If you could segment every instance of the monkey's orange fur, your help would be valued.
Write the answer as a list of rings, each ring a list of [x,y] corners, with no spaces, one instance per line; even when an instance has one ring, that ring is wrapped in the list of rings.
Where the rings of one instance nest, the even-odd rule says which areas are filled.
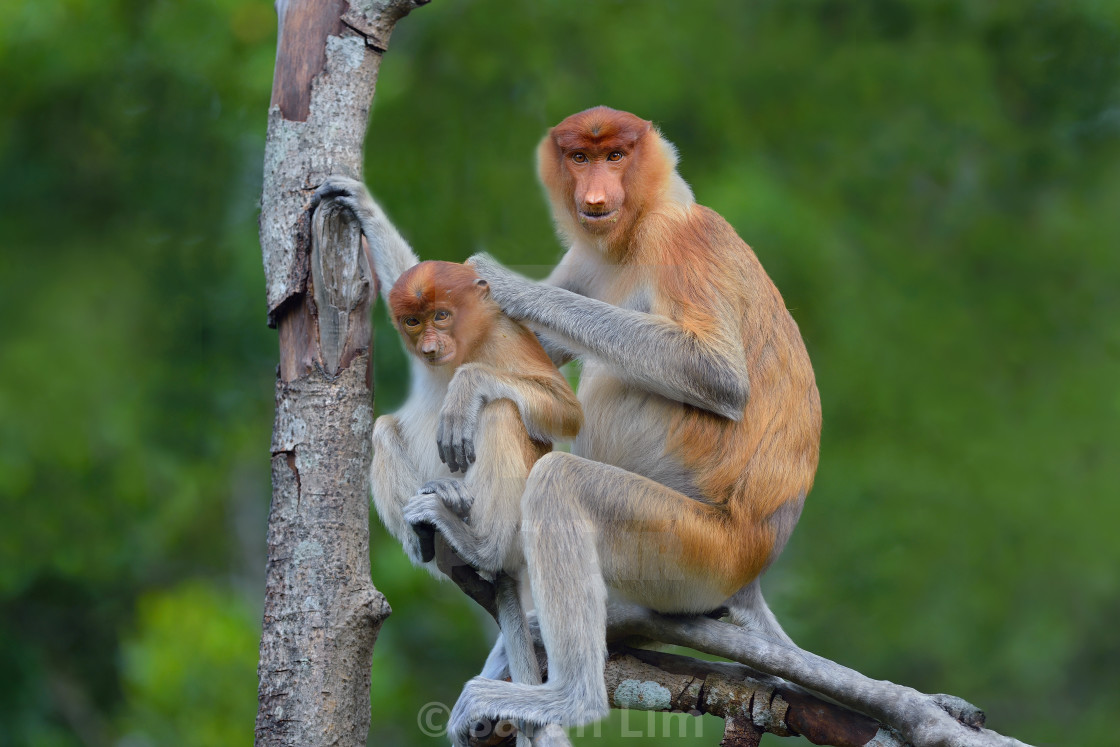
[[[728,595],[756,578],[786,542],[791,525],[779,533],[771,519],[784,505],[803,501],[812,485],[818,460],[821,408],[811,365],[796,325],[752,250],[716,212],[694,203],[690,192],[675,173],[676,153],[651,124],[631,114],[600,107],[571,116],[553,129],[538,148],[539,173],[552,201],[559,228],[573,244],[573,252],[583,245],[597,249],[605,259],[599,277],[609,277],[588,294],[619,306],[638,292],[645,293],[649,313],[670,319],[691,336],[733,361],[744,359],[751,392],[738,419],[729,419],[688,403],[667,403],[659,410],[667,421],[649,425],[665,431],[666,454],[678,459],[701,493],[702,500],[680,503],[675,527],[683,562],[698,574],[715,574]],[[589,418],[581,442],[591,443],[589,458],[599,459],[595,446],[620,437],[610,416],[590,417],[594,409],[611,409],[612,387],[600,385],[590,396],[580,395]]]
[[[488,296],[486,285],[469,266],[449,262],[427,261],[415,265],[402,274],[389,293],[390,312],[411,352],[431,364],[434,360],[420,349],[424,341],[436,339],[437,359],[446,358],[440,364],[452,369],[470,363],[485,366],[497,373],[512,375],[523,385],[525,417],[539,449],[528,465],[551,448],[551,443],[542,441],[539,434],[548,434],[566,438],[575,437],[582,423],[582,414],[573,393],[532,332],[523,325],[508,319]],[[406,318],[416,321],[416,329],[410,329],[405,323]],[[441,321],[435,317],[441,311],[449,316]],[[450,354],[440,355],[449,348]]]

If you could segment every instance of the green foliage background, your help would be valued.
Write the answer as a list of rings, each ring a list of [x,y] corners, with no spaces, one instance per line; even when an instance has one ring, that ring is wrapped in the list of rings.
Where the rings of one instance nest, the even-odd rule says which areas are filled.
[[[681,170],[701,202],[722,212],[758,252],[800,324],[817,371],[826,417],[821,469],[797,533],[766,585],[771,604],[800,644],[874,676],[971,699],[987,710],[991,726],[1035,744],[1109,745],[1115,741],[1120,602],[1120,246],[1120,4],[1112,0],[1030,2],[779,0],[753,2],[435,0],[399,25],[385,61],[368,136],[366,179],[423,257],[461,259],[480,249],[541,274],[559,255],[531,159],[543,130],[568,114],[602,102],[655,120],[682,151]],[[0,272],[0,745],[238,745],[252,742],[276,341],[266,322],[255,218],[276,31],[271,5],[257,0],[41,0],[0,4]],[[374,653],[374,744],[437,744],[416,726],[425,702],[452,702],[462,682],[481,666],[491,634],[461,594],[409,567],[392,541],[374,526],[374,580],[395,607]],[[378,410],[390,411],[403,397],[403,353],[383,323],[377,350]],[[646,720],[612,721],[584,744],[624,743]],[[718,743],[718,723],[705,721],[696,745]],[[659,719],[647,734],[677,734]]]

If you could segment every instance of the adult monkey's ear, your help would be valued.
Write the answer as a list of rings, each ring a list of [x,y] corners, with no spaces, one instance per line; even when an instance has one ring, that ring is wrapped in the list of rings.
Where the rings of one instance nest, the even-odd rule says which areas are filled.
[[[485,279],[477,278],[474,282],[475,287],[478,289],[480,298],[485,298],[489,296],[490,292],[489,284]]]

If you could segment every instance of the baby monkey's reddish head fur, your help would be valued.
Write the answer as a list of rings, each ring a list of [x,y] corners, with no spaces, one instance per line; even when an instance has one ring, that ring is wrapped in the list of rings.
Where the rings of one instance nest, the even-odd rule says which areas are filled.
[[[441,261],[424,261],[410,268],[399,277],[389,294],[390,313],[396,323],[408,350],[432,366],[449,366],[453,368],[472,358],[478,346],[486,337],[499,309],[490,298],[488,285],[469,266]]]

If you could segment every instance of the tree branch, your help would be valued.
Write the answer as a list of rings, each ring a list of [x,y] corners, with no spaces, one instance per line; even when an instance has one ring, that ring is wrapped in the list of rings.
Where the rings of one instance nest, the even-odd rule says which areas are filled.
[[[612,615],[612,633],[637,636],[665,643],[683,646],[743,663],[754,669],[833,700],[851,710],[868,715],[900,736],[902,741],[920,747],[1022,747],[1022,742],[982,728],[984,717],[979,709],[954,696],[925,694],[908,687],[869,678],[856,671],[796,647],[772,640],[745,628],[702,617],[679,618],[660,615],[636,607],[628,606]]]
[[[438,532],[435,537],[435,557],[437,568],[450,579],[470,598],[485,610],[494,620],[498,622],[495,584],[481,577],[475,569],[463,561]]]
[[[724,747],[752,747],[764,732],[780,736],[804,736],[815,744],[855,747],[866,745],[880,747],[1024,747],[1021,742],[983,728],[985,717],[981,710],[959,698],[943,694],[929,695],[893,683],[875,680],[809,652],[771,640],[748,629],[706,617],[678,617],[662,615],[628,604],[612,604],[608,614],[610,653],[604,672],[610,703],[614,708],[716,715],[725,720]],[[635,640],[678,645],[742,663],[711,662],[689,657],[629,647],[625,642]],[[507,725],[471,742],[474,747],[512,747],[516,734]],[[534,744],[565,745],[563,731],[553,729],[534,738]],[[536,619],[532,619],[530,629],[538,648],[542,672],[548,669]]]
[[[816,744],[848,746],[873,743],[882,747],[903,743],[872,719],[815,697],[779,679],[762,674],[740,664],[709,662],[689,657],[646,650],[622,648],[612,653],[605,668],[608,694],[614,707],[714,715],[725,720],[724,746],[757,745],[764,731],[782,737],[803,735]]]

